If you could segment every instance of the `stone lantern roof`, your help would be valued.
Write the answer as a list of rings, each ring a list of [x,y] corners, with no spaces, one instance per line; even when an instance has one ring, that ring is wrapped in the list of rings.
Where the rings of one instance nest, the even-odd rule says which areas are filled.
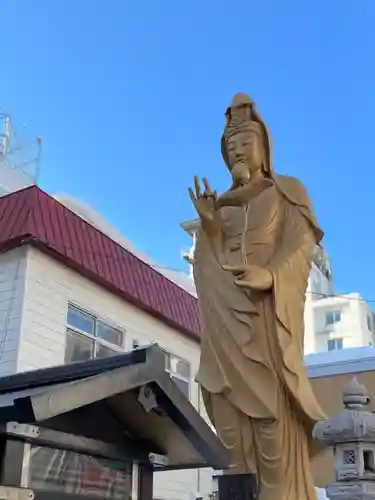
[[[342,399],[344,407],[343,411],[335,415],[326,421],[319,422],[315,427],[313,433],[313,438],[328,445],[333,445],[338,442],[342,443],[345,442],[368,441],[375,442],[375,413],[368,409],[368,405],[370,401],[365,387],[359,383],[357,379],[353,377],[344,390]]]

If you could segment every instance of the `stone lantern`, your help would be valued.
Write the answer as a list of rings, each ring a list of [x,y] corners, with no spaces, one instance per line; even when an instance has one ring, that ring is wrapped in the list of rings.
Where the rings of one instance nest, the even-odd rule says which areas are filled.
[[[326,488],[327,497],[332,500],[375,500],[375,414],[367,407],[369,400],[366,388],[358,383],[357,379],[353,378],[349,383],[343,393],[344,410],[327,420],[316,424],[313,431],[313,436],[316,440],[333,447],[334,467],[336,482]]]

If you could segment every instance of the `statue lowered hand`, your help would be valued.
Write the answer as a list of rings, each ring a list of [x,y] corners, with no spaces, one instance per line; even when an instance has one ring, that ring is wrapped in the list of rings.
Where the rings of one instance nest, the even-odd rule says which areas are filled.
[[[214,233],[219,229],[220,225],[219,215],[218,214],[215,206],[217,199],[217,193],[212,191],[206,178],[203,178],[203,183],[205,188],[203,192],[202,191],[198,178],[194,176],[195,192],[189,187],[189,194],[193,204],[201,220],[202,228],[208,234]]]
[[[224,270],[232,273],[236,278],[234,281],[235,284],[242,288],[247,289],[251,289],[260,291],[264,291],[269,290],[272,286],[273,282],[272,273],[268,269],[258,266],[248,264],[250,265],[239,265],[233,266],[227,265],[223,265]]]

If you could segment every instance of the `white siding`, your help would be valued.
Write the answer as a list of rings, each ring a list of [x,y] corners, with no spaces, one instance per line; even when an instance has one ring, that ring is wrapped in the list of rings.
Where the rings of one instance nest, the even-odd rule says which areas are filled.
[[[143,344],[155,341],[162,347],[186,360],[190,363],[192,376],[191,389],[191,401],[197,408],[198,402],[198,387],[193,380],[197,372],[199,360],[199,344],[187,338],[153,317],[145,313],[52,259],[37,250],[30,248],[27,255],[26,289],[24,305],[24,317],[22,337],[19,354],[18,372],[64,363],[66,318],[68,302],[72,302],[117,325],[126,331],[124,349],[132,349],[133,341]],[[188,500],[192,489],[206,495],[211,491],[211,470],[190,470],[155,474],[155,498]]]
[[[26,249],[17,249],[0,255],[0,376],[11,374],[15,372],[17,368],[17,359],[20,334],[22,327],[22,316],[25,287],[26,257]]]

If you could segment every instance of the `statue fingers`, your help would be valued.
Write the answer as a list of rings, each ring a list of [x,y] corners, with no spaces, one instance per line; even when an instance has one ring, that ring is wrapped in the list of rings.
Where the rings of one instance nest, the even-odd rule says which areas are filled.
[[[205,188],[205,192],[207,195],[211,195],[213,194],[212,192],[208,181],[207,178],[203,178],[202,180]]]
[[[242,288],[255,290],[263,292],[264,291],[270,290],[272,286],[272,283],[267,280],[257,279],[249,279],[249,278],[248,274],[247,277],[245,274],[244,279],[238,279],[234,280],[234,283]]]
[[[191,200],[194,205],[195,205],[197,200],[195,195],[192,189],[193,188],[188,188],[189,193],[190,197]]]
[[[199,198],[201,195],[201,188],[198,177],[196,176],[194,176],[194,181],[196,194],[196,198]]]
[[[242,288],[248,289],[252,289],[256,288],[254,286],[250,281],[246,280],[236,279],[238,280],[234,280],[234,283],[238,286]]]
[[[247,269],[247,266],[241,265],[232,265],[234,266],[228,265],[223,265],[222,268],[223,270],[231,272],[236,275],[243,273],[245,273]]]
[[[243,280],[249,278],[249,274],[247,266],[237,265],[239,266],[223,266],[223,270],[231,272],[237,279]]]
[[[205,178],[201,179],[203,180],[204,188],[205,186],[204,196],[208,198],[212,198],[215,202],[216,201],[218,197],[217,195],[217,191],[212,191],[212,190],[207,179]]]

